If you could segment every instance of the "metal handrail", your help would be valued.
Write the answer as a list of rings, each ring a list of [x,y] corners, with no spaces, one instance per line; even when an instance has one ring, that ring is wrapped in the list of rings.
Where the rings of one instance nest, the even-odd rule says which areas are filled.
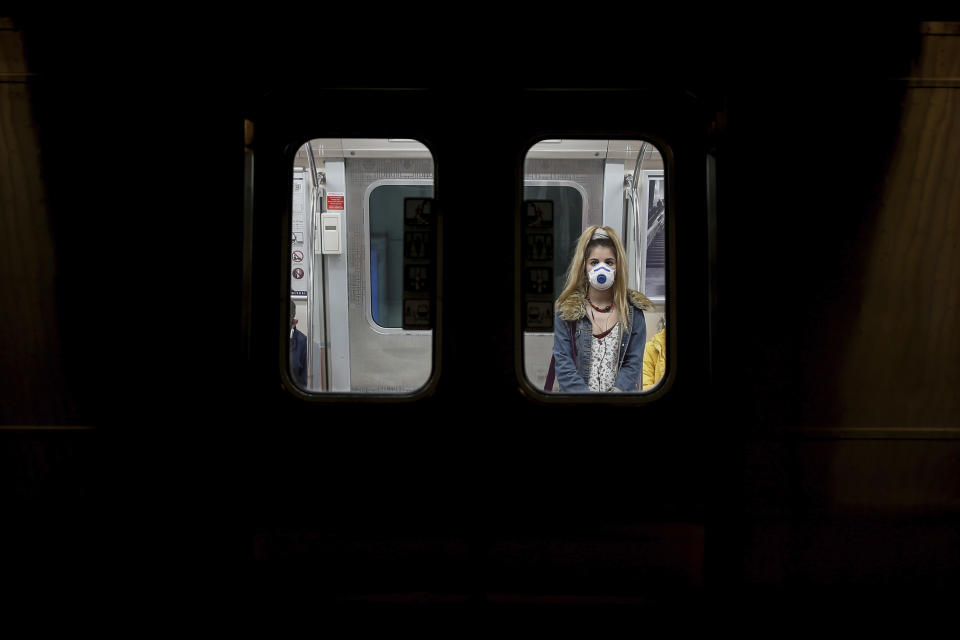
[[[647,142],[643,141],[639,150],[633,173],[634,176],[640,176],[639,172],[642,165],[645,152],[647,146]],[[636,186],[638,181],[634,179],[634,190],[636,193]]]

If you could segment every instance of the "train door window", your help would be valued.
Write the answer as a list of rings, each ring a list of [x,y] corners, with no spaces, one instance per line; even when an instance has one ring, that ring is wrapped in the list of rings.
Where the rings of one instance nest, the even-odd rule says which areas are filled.
[[[583,216],[585,212],[584,187],[571,181],[527,180],[524,186],[524,200],[532,205],[531,215],[540,217],[538,224],[549,224],[551,233],[530,233],[526,236],[528,256],[543,258],[552,255],[552,260],[548,259],[550,271],[545,273],[542,268],[531,267],[525,275],[531,280],[527,283],[532,289],[531,293],[545,293],[547,283],[552,284],[549,294],[552,301],[560,294],[559,287],[563,280],[552,275],[564,272],[572,256],[575,242],[583,227]],[[537,316],[530,319],[536,323],[549,322],[549,317]],[[538,306],[532,304],[531,311],[541,310]],[[550,220],[544,220],[542,216],[549,216]]]
[[[667,203],[663,159],[657,147],[645,140],[545,140],[528,149],[524,164],[524,193],[521,247],[522,271],[521,285],[524,374],[532,388],[549,392],[587,393],[612,391],[645,393],[660,385],[666,370]],[[587,268],[596,250],[603,254],[604,247],[610,251],[594,260],[603,272],[592,280]],[[603,236],[609,238],[594,245],[590,241]],[[579,242],[589,229],[591,237]]]
[[[408,395],[427,385],[433,370],[433,328],[435,319],[436,253],[437,241],[433,201],[433,158],[425,145],[410,139],[336,139],[312,139],[299,150],[294,161],[291,254],[291,289],[290,378],[299,389],[309,392],[343,392]]]
[[[404,296],[404,258],[422,254],[426,248],[423,242],[423,234],[408,230],[405,237],[405,218],[397,214],[403,210],[405,200],[412,199],[419,201],[432,198],[433,194],[432,182],[427,180],[417,182],[388,180],[375,182],[368,187],[365,203],[366,214],[369,225],[369,246],[370,320],[378,329],[403,328]],[[410,277],[416,278],[417,273],[413,272]]]

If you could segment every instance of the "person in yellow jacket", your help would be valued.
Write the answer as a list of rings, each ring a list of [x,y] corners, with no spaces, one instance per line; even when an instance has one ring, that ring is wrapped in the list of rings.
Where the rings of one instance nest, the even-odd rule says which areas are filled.
[[[665,352],[665,326],[652,337],[645,345],[642,368],[642,390],[647,390],[655,386],[664,375],[666,363]]]

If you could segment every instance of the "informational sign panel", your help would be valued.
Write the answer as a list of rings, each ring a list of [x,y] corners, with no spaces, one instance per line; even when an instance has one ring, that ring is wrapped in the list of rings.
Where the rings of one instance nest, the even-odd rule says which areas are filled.
[[[404,198],[403,296],[403,311],[402,328],[409,330],[426,330],[433,328],[435,313],[435,303],[434,286],[436,279],[436,223],[433,198]]]
[[[291,296],[306,296],[308,291],[307,279],[305,234],[308,211],[306,172],[302,171],[295,171],[293,179],[293,197],[291,229],[292,233],[290,249],[291,253]]]
[[[554,211],[553,202],[548,200],[529,200],[524,202],[524,215],[522,240],[523,288],[524,330],[534,332],[553,332],[554,304]]]
[[[327,211],[345,211],[345,193],[341,192],[328,192],[326,196],[327,206]]]

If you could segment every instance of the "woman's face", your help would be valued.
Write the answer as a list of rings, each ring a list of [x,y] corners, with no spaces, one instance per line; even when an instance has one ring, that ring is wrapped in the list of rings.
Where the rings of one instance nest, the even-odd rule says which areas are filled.
[[[611,247],[601,246],[595,246],[589,252],[586,260],[585,273],[586,274],[599,264],[603,264],[616,271],[616,261],[614,252]]]

